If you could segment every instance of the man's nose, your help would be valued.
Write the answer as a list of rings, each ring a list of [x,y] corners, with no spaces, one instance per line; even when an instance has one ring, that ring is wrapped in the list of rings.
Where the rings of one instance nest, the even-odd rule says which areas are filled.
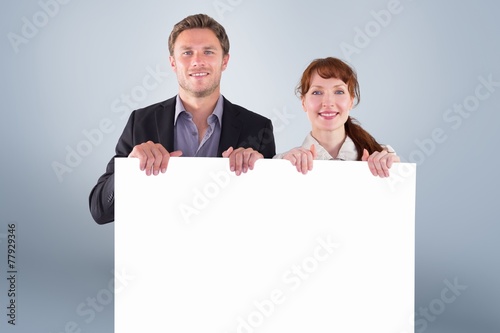
[[[204,66],[205,64],[205,60],[203,54],[195,53],[193,56],[192,61],[192,65],[195,66]]]

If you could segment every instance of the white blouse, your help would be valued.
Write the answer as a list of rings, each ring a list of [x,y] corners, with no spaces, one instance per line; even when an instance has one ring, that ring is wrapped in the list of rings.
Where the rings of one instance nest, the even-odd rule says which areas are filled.
[[[326,149],[309,133],[306,137],[301,147],[306,149],[310,149],[311,145],[314,144],[317,154],[316,160],[331,160],[354,161],[358,161],[358,154],[354,143],[351,138],[347,136],[339,151],[338,155],[336,157],[332,157]],[[273,157],[275,159],[282,159],[287,152],[278,154]],[[382,145],[382,147],[390,152],[394,152],[391,146],[387,145]]]

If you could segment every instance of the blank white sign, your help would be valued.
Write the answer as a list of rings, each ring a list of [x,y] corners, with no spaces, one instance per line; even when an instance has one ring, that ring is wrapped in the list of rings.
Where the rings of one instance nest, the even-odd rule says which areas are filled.
[[[392,333],[413,332],[412,318],[414,312],[415,164],[403,163],[393,165],[390,178],[372,177],[366,162],[315,161],[313,170],[306,175],[300,174],[287,160],[259,160],[253,170],[239,176],[229,171],[229,161],[223,158],[194,158],[180,157],[171,159],[166,173],[149,177],[140,171],[137,159],[117,158],[115,181],[115,269],[132,277],[125,286],[115,277],[115,332],[222,333],[288,333],[375,332]]]

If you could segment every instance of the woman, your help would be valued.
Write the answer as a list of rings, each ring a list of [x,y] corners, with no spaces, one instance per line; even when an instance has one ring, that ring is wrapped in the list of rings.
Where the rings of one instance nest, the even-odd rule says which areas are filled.
[[[390,168],[394,162],[400,162],[399,158],[390,146],[380,144],[349,115],[351,109],[359,103],[360,95],[356,72],[349,65],[337,58],[329,57],[322,59],[316,59],[307,67],[296,90],[301,99],[303,108],[311,123],[312,129],[305,139],[302,146],[272,157],[278,159],[287,159],[301,172],[305,174],[312,169],[314,159],[325,160],[367,161],[373,176],[388,177]]]

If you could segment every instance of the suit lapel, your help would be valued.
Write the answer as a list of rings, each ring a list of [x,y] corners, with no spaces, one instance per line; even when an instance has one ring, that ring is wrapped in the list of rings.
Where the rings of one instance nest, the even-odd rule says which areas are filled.
[[[174,149],[174,125],[175,107],[175,103],[176,99],[174,97],[167,100],[163,103],[163,107],[158,109],[155,114],[156,120],[156,128],[157,132],[158,140],[165,148],[168,152],[172,152]]]
[[[222,127],[221,131],[221,135],[218,150],[218,157],[222,156],[222,152],[226,151],[231,146],[236,149],[238,145],[241,129],[243,124],[239,119],[239,110],[233,106],[234,105],[224,98],[223,105]]]

